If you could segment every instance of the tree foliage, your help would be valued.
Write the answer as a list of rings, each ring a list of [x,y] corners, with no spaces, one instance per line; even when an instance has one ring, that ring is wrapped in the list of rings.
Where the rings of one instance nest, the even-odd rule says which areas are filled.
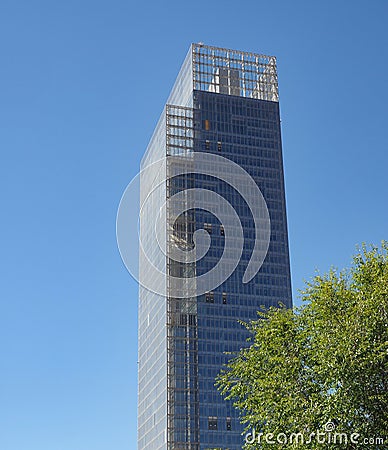
[[[246,432],[256,431],[255,440],[251,434],[244,449],[272,448],[359,448],[388,448],[388,244],[383,242],[381,248],[363,246],[355,257],[351,268],[342,271],[332,270],[324,276],[316,275],[302,293],[303,305],[300,309],[273,308],[259,313],[259,319],[243,325],[252,333],[250,346],[241,350],[219,374],[216,383],[223,396],[233,401],[235,407],[240,411],[242,423],[246,424]],[[326,434],[319,439],[315,436],[310,437],[312,443],[306,444],[310,435],[318,431]]]

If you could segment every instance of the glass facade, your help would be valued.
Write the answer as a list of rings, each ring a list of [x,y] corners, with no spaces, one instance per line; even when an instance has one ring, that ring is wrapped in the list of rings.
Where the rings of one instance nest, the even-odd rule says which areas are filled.
[[[165,165],[157,166],[149,173],[141,171],[140,178],[140,186],[141,204],[150,192],[159,186],[150,202],[145,203],[144,209],[140,215],[140,232],[144,245],[144,253],[140,252],[139,271],[140,283],[138,317],[138,449],[166,449],[167,401],[166,395],[167,375],[166,316],[165,295],[154,293],[144,288],[144,280],[150,276],[144,261],[146,255],[150,255],[155,265],[162,271],[166,266],[166,259],[162,253],[154,252],[155,245],[151,238],[156,235],[151,225],[153,214],[166,196],[165,183],[159,183],[165,179]],[[163,113],[149,145],[148,150],[142,162],[142,168],[163,158],[165,153],[166,131],[166,126]],[[161,226],[162,239],[166,239],[166,230]]]
[[[140,233],[145,253],[164,276],[157,282],[164,286],[156,293],[140,287],[139,314],[139,383],[138,450],[182,449],[201,450],[238,450],[243,446],[242,427],[230,402],[223,400],[214,385],[216,375],[230,357],[226,352],[235,352],[246,345],[247,332],[239,322],[257,318],[257,310],[261,307],[277,306],[280,301],[288,307],[292,305],[280,122],[275,58],[261,55],[193,44],[186,58],[142,163],[142,169],[157,161],[163,160],[141,178],[141,197],[151,199],[142,209],[140,217]],[[244,274],[260,236],[252,209],[240,191],[213,171],[198,170],[196,157],[209,154],[221,156],[243,168],[260,190],[267,206],[270,223],[270,236],[267,253],[258,273],[247,282],[243,282]],[[218,194],[230,204],[241,222],[243,243],[237,266],[217,287],[202,292],[199,279],[214,269],[225,254],[226,243],[238,242],[237,229],[234,241],[227,241],[230,229],[217,215],[190,199],[189,192],[205,190]],[[193,259],[190,253],[197,251],[195,233],[204,229],[208,236],[209,247],[206,253]],[[151,276],[141,255],[140,264],[140,284]],[[177,259],[174,254],[177,247],[186,255]],[[157,229],[160,250],[155,244],[155,225]],[[244,190],[249,191],[249,182],[242,180]],[[171,198],[170,206],[161,207]]]

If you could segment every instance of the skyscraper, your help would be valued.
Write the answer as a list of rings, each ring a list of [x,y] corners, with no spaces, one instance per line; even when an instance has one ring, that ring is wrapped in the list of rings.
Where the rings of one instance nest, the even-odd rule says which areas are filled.
[[[231,356],[224,352],[235,352],[246,345],[247,331],[239,322],[257,319],[257,309],[282,303],[289,307],[292,303],[278,92],[276,61],[274,57],[213,47],[194,43],[190,48],[142,161],[141,170],[139,347],[138,450],[207,449],[238,450],[243,446],[242,427],[230,402],[224,401],[213,384],[221,367]]]

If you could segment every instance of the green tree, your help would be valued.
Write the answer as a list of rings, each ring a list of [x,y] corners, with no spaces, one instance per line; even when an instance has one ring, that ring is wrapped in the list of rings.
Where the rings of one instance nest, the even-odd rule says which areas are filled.
[[[244,324],[252,334],[249,347],[243,349],[233,357],[217,378],[216,383],[222,395],[232,401],[239,412],[247,433],[255,429],[255,436],[249,434],[245,449],[287,448],[388,448],[388,242],[383,242],[381,248],[363,246],[355,257],[351,268],[342,271],[332,270],[325,276],[317,275],[302,292],[303,306],[297,309],[273,308],[259,313],[259,320]],[[310,434],[319,432],[319,436]],[[369,439],[367,445],[363,439]]]

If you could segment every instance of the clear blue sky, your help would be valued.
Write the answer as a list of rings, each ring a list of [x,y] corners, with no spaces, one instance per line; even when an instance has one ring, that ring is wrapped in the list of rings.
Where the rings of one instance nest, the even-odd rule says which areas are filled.
[[[137,286],[123,266],[115,243],[115,213],[123,190],[138,170],[140,160],[190,43],[202,41],[208,44],[277,55],[278,59],[284,154],[293,284],[295,294],[315,272],[348,265],[358,243],[388,239],[387,176],[388,33],[387,28],[388,4],[387,0],[351,1],[200,1],[132,2],[121,0],[71,0],[65,1],[3,0],[0,9],[0,194],[1,198],[0,369],[0,450],[131,450],[136,448]]]

